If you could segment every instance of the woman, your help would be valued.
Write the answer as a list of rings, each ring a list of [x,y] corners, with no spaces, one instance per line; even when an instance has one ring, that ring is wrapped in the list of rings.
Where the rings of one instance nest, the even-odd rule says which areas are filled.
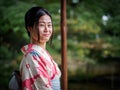
[[[20,72],[22,80],[22,90],[60,90],[60,79],[61,73],[57,65],[53,60],[49,53],[47,52],[46,47],[46,43],[50,40],[52,40],[53,32],[52,18],[49,12],[41,7],[33,7],[27,11],[25,15],[25,25],[26,29],[31,41],[31,43],[22,47],[22,49],[21,49],[24,54],[23,58],[20,65]]]

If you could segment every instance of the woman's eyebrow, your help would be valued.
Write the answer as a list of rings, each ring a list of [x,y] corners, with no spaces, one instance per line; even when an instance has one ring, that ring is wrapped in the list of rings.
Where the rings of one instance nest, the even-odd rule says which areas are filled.
[[[43,21],[39,21],[39,23],[51,23],[52,24],[51,20],[50,22]]]
[[[50,20],[39,20],[39,22],[53,22]]]

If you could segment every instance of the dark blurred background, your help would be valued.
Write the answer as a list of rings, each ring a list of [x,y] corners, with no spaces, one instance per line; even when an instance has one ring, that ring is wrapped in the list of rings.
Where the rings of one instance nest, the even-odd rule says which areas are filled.
[[[120,70],[119,66],[120,62],[120,0],[67,0],[67,46],[67,51],[68,73],[68,89],[71,90],[120,90]],[[29,39],[27,35],[26,31],[24,27],[24,15],[25,13],[30,7],[38,5],[43,7],[49,10],[51,13],[53,17],[54,30],[55,30],[53,42],[53,46],[51,47],[50,48],[49,43],[47,47],[49,51],[53,57],[56,62],[61,66],[61,46],[60,23],[60,0],[4,0],[0,0],[0,56],[0,86],[1,90],[9,90],[8,88],[8,84],[12,71],[16,69],[19,69],[19,64],[22,58],[22,54],[20,50],[21,47],[26,44],[29,43]]]

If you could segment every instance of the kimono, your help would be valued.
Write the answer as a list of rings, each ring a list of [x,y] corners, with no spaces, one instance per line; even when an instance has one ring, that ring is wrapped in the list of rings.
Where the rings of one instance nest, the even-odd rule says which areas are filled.
[[[54,61],[48,52],[44,49],[37,45],[33,44],[29,44],[25,46],[21,49],[24,55],[20,65],[20,71],[22,82],[22,90],[60,90],[60,79],[61,73],[59,69],[57,64]]]

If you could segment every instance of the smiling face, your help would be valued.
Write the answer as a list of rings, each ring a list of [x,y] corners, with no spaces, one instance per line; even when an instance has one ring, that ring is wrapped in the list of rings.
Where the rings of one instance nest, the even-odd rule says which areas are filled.
[[[38,23],[36,27],[34,24],[34,27],[30,27],[29,30],[32,41],[32,42],[39,43],[47,43],[45,42],[49,41],[50,38],[52,34],[53,31],[52,28],[53,30],[52,23],[50,16],[46,15],[44,15],[40,17]]]
[[[45,42],[49,40],[52,34],[52,23],[51,18],[47,15],[43,15],[45,16],[40,17],[38,26],[40,34],[40,42]]]

